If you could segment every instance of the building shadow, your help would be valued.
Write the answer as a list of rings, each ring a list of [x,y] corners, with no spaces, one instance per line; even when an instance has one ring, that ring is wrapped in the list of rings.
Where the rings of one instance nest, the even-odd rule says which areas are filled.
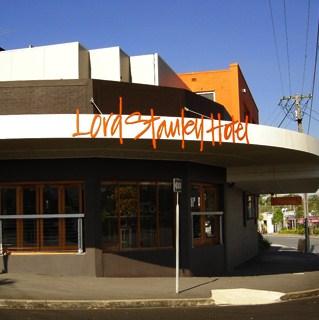
[[[269,249],[262,252],[256,257],[244,263],[239,266],[232,272],[228,275],[235,276],[243,276],[266,275],[290,273],[295,273],[315,271],[319,271],[319,255],[309,253],[305,254],[294,249],[288,248],[284,248],[280,246],[271,246]]]
[[[198,284],[184,289],[179,291],[179,293],[183,293],[194,289],[199,288],[212,283],[218,281],[218,278],[214,278],[216,279],[212,279],[212,280],[201,283]]]

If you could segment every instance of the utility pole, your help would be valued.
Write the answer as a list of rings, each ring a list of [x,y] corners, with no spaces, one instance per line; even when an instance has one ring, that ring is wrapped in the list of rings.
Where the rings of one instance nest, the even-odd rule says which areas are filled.
[[[293,96],[284,96],[280,99],[279,106],[281,106],[286,114],[285,119],[287,115],[292,114],[294,115],[294,119],[297,123],[298,127],[298,132],[304,133],[302,122],[303,118],[302,103],[304,99],[306,101],[304,105],[306,105],[312,97],[309,93],[309,95],[302,95],[297,94]],[[294,112],[292,109],[294,105]],[[281,125],[283,121],[282,121],[280,125],[279,126]]]
[[[292,109],[294,105],[295,106],[294,115],[294,119],[297,123],[298,128],[298,132],[302,133],[304,132],[302,122],[303,120],[302,101],[307,98],[306,105],[312,97],[310,94],[306,96],[301,94],[299,95],[297,94],[293,96],[284,97],[280,100],[279,105],[284,108],[285,112],[286,112],[286,116],[290,113],[292,113]],[[305,247],[304,249],[305,253],[309,252],[310,243],[309,239],[308,218],[308,198],[307,193],[304,193],[304,227],[305,243]],[[286,102],[284,106],[283,104],[284,100]],[[289,105],[290,101],[291,102],[293,103]]]

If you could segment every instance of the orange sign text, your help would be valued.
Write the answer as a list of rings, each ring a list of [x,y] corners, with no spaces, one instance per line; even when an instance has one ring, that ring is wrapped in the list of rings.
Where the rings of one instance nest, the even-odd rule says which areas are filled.
[[[181,107],[180,117],[167,117],[157,116],[153,108],[150,108],[150,115],[143,115],[137,111],[127,115],[123,114],[122,98],[120,96],[119,103],[119,109],[117,114],[111,113],[106,115],[98,114],[93,114],[89,125],[84,128],[81,125],[81,115],[78,108],[76,111],[75,126],[75,130],[72,137],[81,137],[95,138],[99,137],[118,138],[120,143],[123,144],[123,132],[133,132],[133,140],[146,139],[151,139],[152,149],[157,149],[158,141],[162,139],[173,139],[181,141],[181,148],[185,150],[185,140],[195,140],[199,142],[201,153],[204,149],[204,142],[209,140],[212,146],[220,145],[224,142],[238,143],[239,142],[249,144],[248,131],[248,118],[247,116],[244,123],[236,121],[222,121],[220,113],[218,113],[216,119],[212,113],[209,119],[205,119],[203,114],[200,118],[189,118],[185,117],[185,109]]]

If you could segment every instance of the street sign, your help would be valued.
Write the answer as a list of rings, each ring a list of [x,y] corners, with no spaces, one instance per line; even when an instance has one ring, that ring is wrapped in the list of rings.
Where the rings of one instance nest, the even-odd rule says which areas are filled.
[[[174,178],[173,181],[173,191],[176,192],[182,192],[182,179],[178,178]]]
[[[285,196],[281,197],[272,197],[271,200],[271,205],[275,206],[286,205],[301,205],[302,203],[302,197],[300,196]]]

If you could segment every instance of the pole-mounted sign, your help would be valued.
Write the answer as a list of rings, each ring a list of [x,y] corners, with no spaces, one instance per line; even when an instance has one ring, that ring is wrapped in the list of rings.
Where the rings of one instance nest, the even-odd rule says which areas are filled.
[[[173,181],[173,191],[177,193],[182,192],[182,179],[178,178],[174,178]]]
[[[182,179],[178,178],[174,178],[173,181],[173,190],[176,194],[176,294],[180,293],[179,292],[179,193],[183,192],[182,191]]]

